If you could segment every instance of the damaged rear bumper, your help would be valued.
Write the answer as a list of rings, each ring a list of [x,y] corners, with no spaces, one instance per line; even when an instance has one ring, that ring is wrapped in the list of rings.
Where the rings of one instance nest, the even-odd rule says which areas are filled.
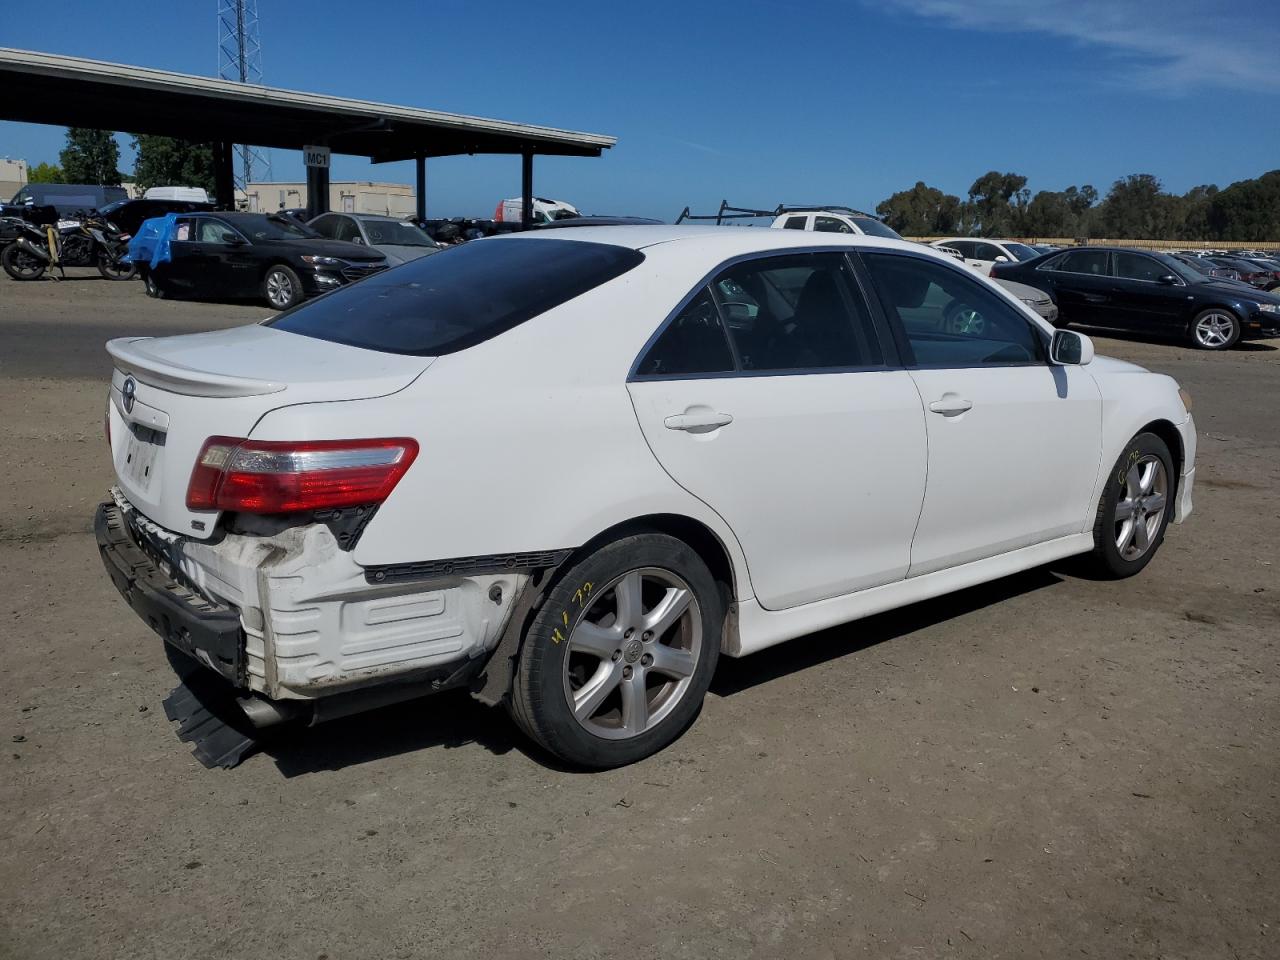
[[[127,603],[169,644],[242,690],[272,701],[313,701],[316,715],[325,712],[321,699],[334,705],[372,687],[413,684],[436,689],[462,684],[484,668],[531,577],[525,572],[465,576],[443,575],[403,582],[373,583],[324,523],[267,526],[259,533],[226,533],[210,541],[191,540],[157,526],[135,509],[116,489],[112,500],[98,506],[94,527],[104,565]]]

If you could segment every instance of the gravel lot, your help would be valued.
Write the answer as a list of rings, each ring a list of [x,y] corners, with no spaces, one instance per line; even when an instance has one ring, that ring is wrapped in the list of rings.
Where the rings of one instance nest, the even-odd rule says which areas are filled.
[[[296,732],[232,771],[205,771],[176,739],[159,706],[174,682],[157,639],[124,606],[102,570],[89,527],[110,480],[101,422],[109,365],[101,343],[114,335],[184,333],[256,320],[265,307],[146,300],[138,283],[109,283],[87,274],[69,283],[0,281],[0,609],[7,627],[0,702],[0,956],[19,958],[611,957],[1090,957],[1267,958],[1280,955],[1280,549],[1280,349],[1263,343],[1213,356],[1175,345],[1098,338],[1098,349],[1174,375],[1193,394],[1201,444],[1195,512],[1141,577],[1118,584],[1077,579],[1068,566],[1044,569],[816,635],[742,661],[723,661],[701,718],[683,739],[653,760],[606,774],[566,773],[524,741],[502,714],[452,694]]]

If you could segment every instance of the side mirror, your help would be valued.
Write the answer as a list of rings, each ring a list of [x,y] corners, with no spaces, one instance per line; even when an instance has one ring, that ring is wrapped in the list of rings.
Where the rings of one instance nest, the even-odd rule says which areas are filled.
[[[998,255],[993,262],[1000,263],[1006,263],[1010,262],[1009,257],[1002,255]]]
[[[1094,348],[1090,338],[1082,334],[1067,330],[1056,330],[1051,341],[1050,355],[1052,363],[1058,365],[1085,365],[1091,362],[1094,356]]]
[[[1161,284],[1170,285],[1174,285],[1178,283],[1178,278],[1172,274],[1167,274],[1159,277],[1158,280]]]

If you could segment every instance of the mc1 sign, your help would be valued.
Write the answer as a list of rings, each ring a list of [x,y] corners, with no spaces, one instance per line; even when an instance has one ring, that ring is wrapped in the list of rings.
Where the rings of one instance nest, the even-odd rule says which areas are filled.
[[[309,145],[303,147],[304,161],[305,166],[309,168],[320,168],[327,169],[330,165],[330,148],[326,146],[315,146]]]

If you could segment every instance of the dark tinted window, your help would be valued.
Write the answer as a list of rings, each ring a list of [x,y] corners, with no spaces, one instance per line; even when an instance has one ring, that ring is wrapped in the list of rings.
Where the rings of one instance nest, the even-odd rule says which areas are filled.
[[[854,218],[854,222],[861,231],[866,235],[891,239],[902,239],[901,235],[881,221],[865,217]]]
[[[336,228],[335,238],[339,240],[356,243],[364,244],[364,239],[355,221],[350,217],[343,216],[339,218]]]
[[[827,232],[851,234],[854,231],[845,222],[837,218],[826,216],[816,216],[814,228],[815,232]]]
[[[1115,255],[1115,275],[1120,278],[1149,281],[1157,281],[1161,277],[1173,273],[1169,267],[1148,256],[1118,251]]]
[[[559,239],[499,238],[467,243],[371,277],[284,312],[268,323],[282,330],[364,348],[403,354],[432,356],[456,352],[489,339],[634,268],[644,259],[640,252],[619,246]]]
[[[842,254],[831,253],[781,256],[746,261],[724,270],[713,283],[743,370],[758,371],[875,366],[884,363],[879,343],[860,298],[855,295]]]
[[[1045,359],[1044,340],[1028,320],[987,285],[954,267],[913,257],[883,254],[863,254],[887,314],[901,323],[918,365],[933,367],[1003,365],[1041,362]]]
[[[975,243],[972,241],[956,239],[947,241],[945,245],[960,252],[965,258],[974,258]]]
[[[790,229],[796,229],[803,230],[806,228],[807,216],[792,216],[787,219],[785,223],[785,228]]]
[[[971,258],[986,261],[990,261],[994,262],[997,258],[1005,255],[999,248],[989,243],[981,242],[974,243],[974,252]]]
[[[1102,276],[1107,274],[1107,251],[1093,250],[1079,250],[1070,252],[1052,262],[1051,269],[1067,272]]]
[[[724,372],[734,370],[734,361],[719,313],[708,289],[704,287],[698,294],[669,324],[638,365],[637,374],[641,376],[669,376]]]
[[[325,214],[309,224],[310,228],[323,238],[332,239],[336,238],[339,217],[332,214]]]

